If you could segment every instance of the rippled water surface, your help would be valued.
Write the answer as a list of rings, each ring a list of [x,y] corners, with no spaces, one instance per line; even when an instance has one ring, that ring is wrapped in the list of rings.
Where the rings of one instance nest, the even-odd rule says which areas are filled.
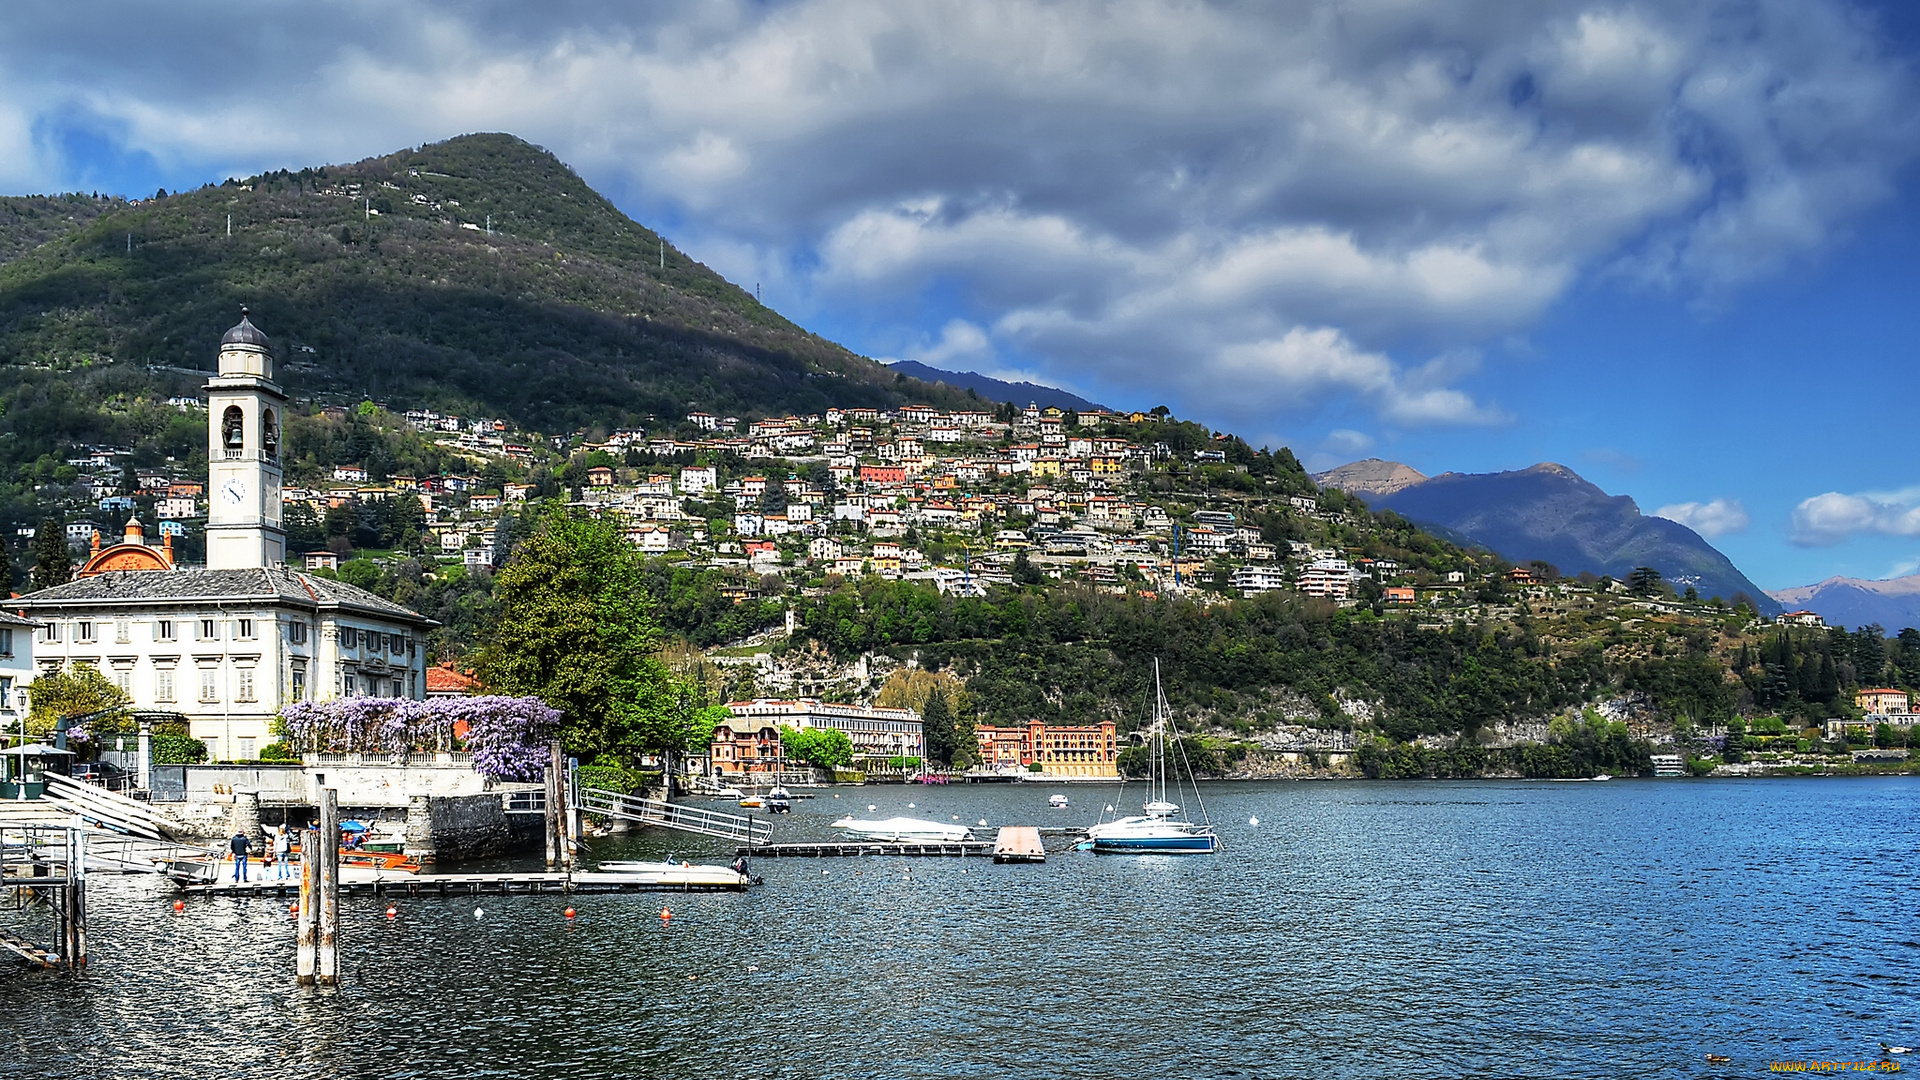
[[[1122,1077],[1758,1075],[1774,1060],[1863,1060],[1881,1042],[1920,1044],[1919,786],[1907,779],[1814,781],[1216,784],[1203,791],[1226,844],[1218,856],[1096,856],[1053,849],[1045,866],[995,866],[983,859],[767,859],[755,864],[767,885],[748,894],[402,899],[397,920],[384,919],[385,899],[343,899],[344,988],[322,993],[293,987],[293,928],[283,903],[262,899],[194,899],[176,916],[170,885],[147,878],[95,878],[92,894],[93,965],[82,977],[0,966],[0,1076]],[[1047,824],[1085,823],[1112,790],[1039,786],[841,789],[802,803],[782,832],[804,840],[842,812]],[[653,833],[598,843],[596,856],[731,859],[720,842]],[[1071,810],[1046,809],[1054,790],[1072,796]]]

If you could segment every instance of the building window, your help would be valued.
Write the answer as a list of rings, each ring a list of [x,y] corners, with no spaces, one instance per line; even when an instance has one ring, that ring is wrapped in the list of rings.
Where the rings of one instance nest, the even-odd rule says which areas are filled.
[[[241,668],[236,671],[236,700],[242,702],[251,702],[256,700],[254,670],[250,668]]]
[[[131,667],[116,666],[113,675],[114,683],[121,692],[130,696],[132,692]]]
[[[162,620],[155,621],[154,628],[154,637],[156,641],[171,641],[175,639],[175,626],[173,620]]]
[[[288,639],[291,644],[304,644],[307,640],[307,628],[304,622],[296,621],[288,624]]]
[[[59,623],[49,622],[42,627],[41,632],[41,641],[55,643],[60,641]]]
[[[352,649],[357,647],[357,633],[354,628],[344,627],[338,631],[342,649]]]
[[[0,628],[0,656],[11,658],[14,653],[13,630],[9,628]],[[1,701],[0,706],[5,704]]]
[[[218,701],[217,670],[210,668],[200,670],[200,701],[209,703]]]
[[[216,622],[212,619],[200,619],[199,624],[199,640],[216,640],[218,636]]]
[[[392,680],[392,696],[396,698],[404,698],[406,695],[404,689],[404,682],[397,678]]]
[[[130,630],[130,620],[118,617],[115,621],[115,644],[129,644],[131,639]]]
[[[241,618],[237,620],[237,637],[240,639],[252,639],[254,636],[254,621],[250,618]]]
[[[75,625],[75,641],[79,643],[91,643],[94,639],[94,624],[89,621],[77,621]]]
[[[257,759],[256,746],[256,739],[252,737],[239,737],[238,742],[238,759],[243,760],[253,760]]]
[[[294,667],[291,673],[291,696],[294,701],[306,701],[306,672],[304,667]]]
[[[171,702],[175,700],[174,677],[174,671],[169,668],[160,668],[155,671],[155,699],[160,702]]]

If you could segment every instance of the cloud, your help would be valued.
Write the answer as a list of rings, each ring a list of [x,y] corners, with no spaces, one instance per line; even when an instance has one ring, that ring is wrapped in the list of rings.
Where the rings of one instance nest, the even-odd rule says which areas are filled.
[[[1803,500],[1793,511],[1791,541],[1799,546],[1832,546],[1862,533],[1908,537],[1920,536],[1920,487],[1897,492],[1853,494],[1829,492]]]
[[[80,36],[57,5],[17,5],[0,40],[0,185],[79,184],[87,166],[43,130],[82,129],[172,171],[203,176],[356,158],[469,130],[510,130],[556,151],[615,199],[689,248],[778,284],[784,311],[827,313],[882,340],[942,342],[956,316],[986,336],[982,349],[1072,384],[1167,389],[1183,410],[1261,424],[1352,404],[1395,426],[1497,423],[1506,418],[1454,356],[1528,330],[1559,299],[1598,274],[1708,300],[1829,248],[1871,207],[1885,200],[1919,143],[1911,75],[1868,17],[1844,0],[1765,0],[1628,5],[1592,0],[1468,0],[1447,4],[1097,2],[810,0],[636,6],[577,0],[532,6],[348,1],[334,6],[155,6],[107,0]]]
[[[1689,527],[1701,536],[1710,540],[1726,534],[1742,531],[1750,525],[1750,516],[1739,501],[1722,498],[1703,503],[1689,502],[1662,506],[1651,515],[1667,519]]]

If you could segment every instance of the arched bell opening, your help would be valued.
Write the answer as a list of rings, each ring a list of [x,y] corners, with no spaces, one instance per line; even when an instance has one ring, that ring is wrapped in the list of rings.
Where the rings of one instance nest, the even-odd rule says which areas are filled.
[[[239,406],[229,406],[224,411],[221,424],[222,444],[228,457],[238,457],[244,449],[244,412]]]

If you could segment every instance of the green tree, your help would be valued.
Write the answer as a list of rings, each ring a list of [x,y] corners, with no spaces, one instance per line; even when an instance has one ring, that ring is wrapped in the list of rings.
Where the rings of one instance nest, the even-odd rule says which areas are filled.
[[[593,760],[603,753],[627,754],[672,749],[685,744],[684,700],[656,652],[658,638],[638,552],[609,521],[559,507],[544,515],[535,533],[516,548],[512,559],[495,577],[498,617],[475,656],[474,672],[490,692],[536,696],[563,713],[561,742],[571,751]]]
[[[43,589],[68,582],[72,579],[72,563],[66,539],[64,525],[58,518],[47,518],[37,529],[34,546],[35,564],[31,572],[31,582],[35,589]]]
[[[827,768],[846,768],[852,764],[853,752],[851,741],[845,732],[829,728],[797,728],[783,727],[780,732],[783,752],[788,759]]]
[[[129,696],[91,664],[75,664],[69,669],[40,675],[28,687],[30,702],[27,730],[30,735],[45,736],[54,733],[58,719],[124,709],[132,703]],[[92,731],[117,731],[122,726],[114,716],[87,722],[86,727]]]
[[[1663,579],[1661,573],[1655,568],[1644,566],[1633,568],[1627,580],[1630,593],[1640,596],[1652,596],[1660,592]]]
[[[1010,570],[1012,584],[1019,586],[1040,585],[1045,579],[1043,572],[1031,563],[1026,550],[1021,548],[1016,554]]]
[[[934,762],[943,765],[951,765],[957,745],[956,732],[953,711],[944,688],[936,682],[929,692],[922,718],[923,733],[927,756]]]

